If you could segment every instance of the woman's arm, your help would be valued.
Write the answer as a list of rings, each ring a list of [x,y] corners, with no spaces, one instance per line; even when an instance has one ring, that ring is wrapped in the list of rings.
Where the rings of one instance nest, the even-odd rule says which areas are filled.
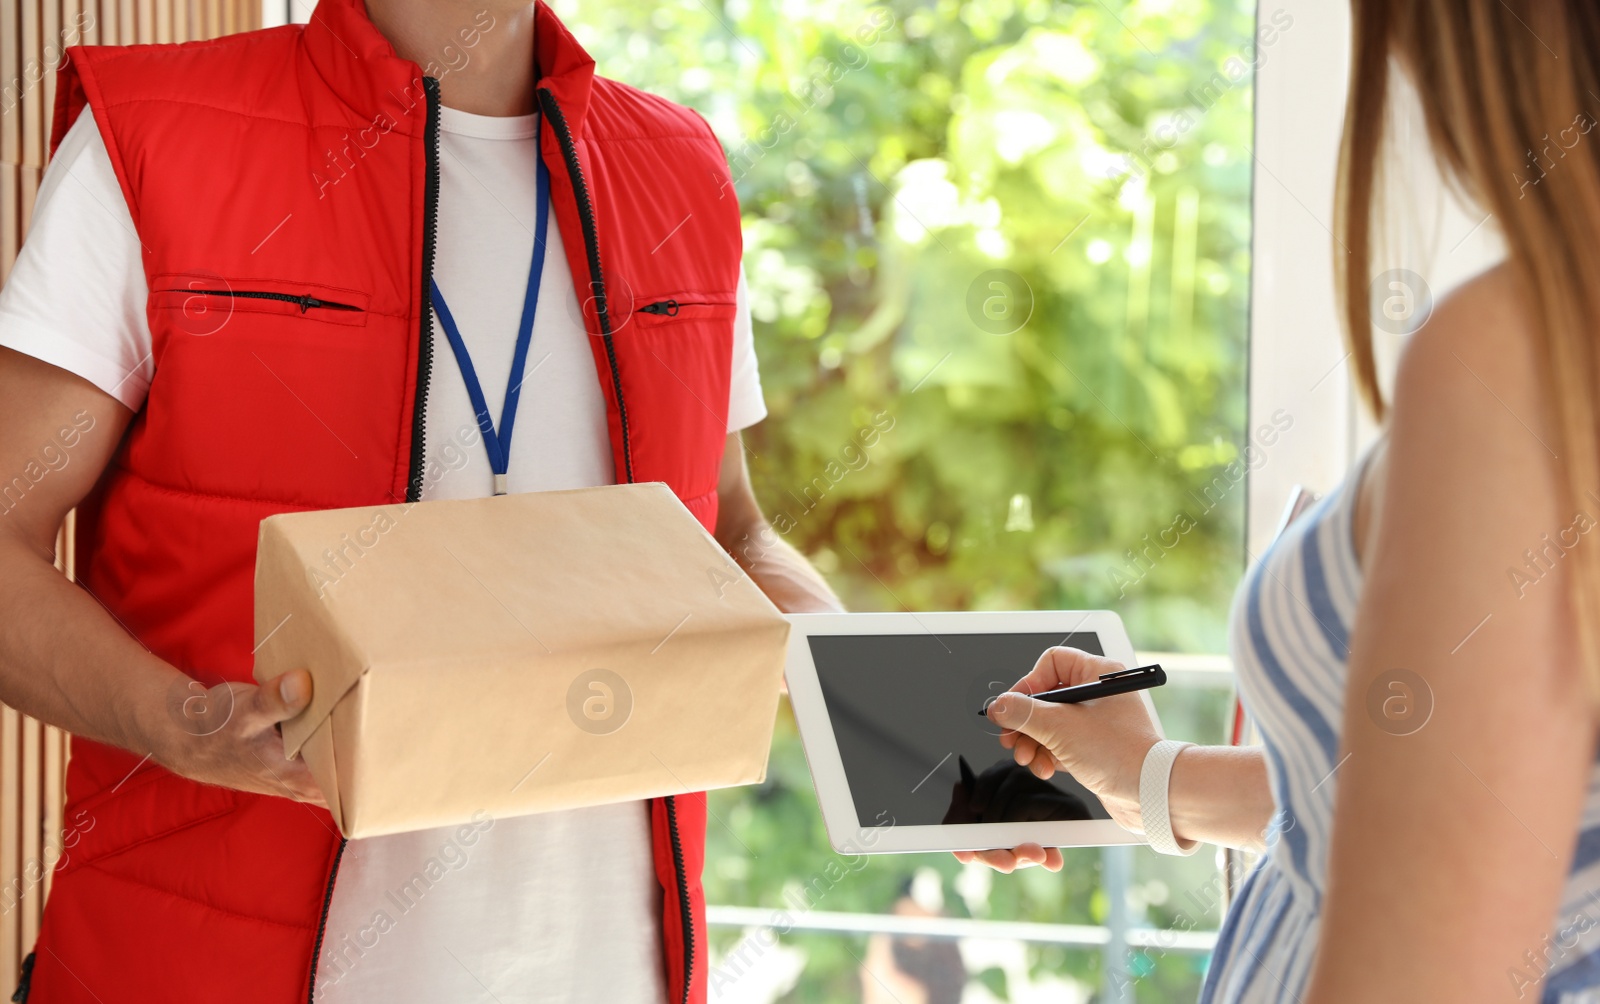
[[[1182,841],[1195,841],[1251,850],[1263,850],[1265,835],[1275,808],[1268,781],[1264,751],[1258,747],[1196,746],[1181,751],[1173,764],[1169,785],[1169,815],[1175,837]]]
[[[1600,547],[1600,539],[1588,534],[1600,510],[1592,496],[1577,514],[1559,493],[1559,442],[1545,408],[1513,291],[1502,268],[1469,284],[1412,337],[1398,377],[1386,483],[1364,557],[1366,581],[1352,638],[1328,893],[1317,964],[1305,1003],[1449,1001],[1458,1004],[1523,998],[1542,971],[1530,967],[1524,953],[1543,959],[1553,929],[1595,758],[1596,724],[1578,653],[1568,592],[1572,548]],[[1412,734],[1396,736],[1381,713],[1388,673],[1401,668],[1421,676],[1432,715]]]
[[[999,743],[1013,750],[1015,760],[1043,779],[1063,769],[1095,793],[1115,821],[1133,831],[1140,832],[1139,779],[1146,753],[1161,738],[1141,696],[1132,693],[1075,705],[1049,704],[1024,696],[1063,686],[1083,684],[1123,668],[1119,663],[1075,649],[1057,647],[1045,652],[1032,672],[990,706],[989,718],[1005,730]],[[1263,756],[1260,749],[1193,746],[1182,751],[1174,763],[1169,786],[1169,812],[1175,836],[1181,841],[1196,841],[1251,848],[1260,848],[1274,809]],[[1062,860],[1059,850],[1030,844],[1011,849],[957,853],[961,861],[980,860],[1004,872],[1035,863],[1057,871]]]

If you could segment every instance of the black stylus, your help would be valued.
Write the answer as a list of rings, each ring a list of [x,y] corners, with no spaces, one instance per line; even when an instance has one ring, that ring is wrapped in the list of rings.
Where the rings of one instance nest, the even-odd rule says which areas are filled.
[[[1104,675],[1094,682],[1061,688],[1030,695],[1033,699],[1050,703],[1073,704],[1104,697],[1144,690],[1164,685],[1167,681],[1167,675],[1158,663]],[[987,710],[993,698],[977,711],[980,716],[987,717]]]

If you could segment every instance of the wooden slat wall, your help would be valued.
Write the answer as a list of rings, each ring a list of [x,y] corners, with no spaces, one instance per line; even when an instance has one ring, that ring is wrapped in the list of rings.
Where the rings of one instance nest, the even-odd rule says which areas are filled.
[[[0,0],[0,282],[9,273],[26,232],[45,163],[55,92],[55,71],[66,45],[168,42],[209,38],[227,31],[251,30],[261,24],[262,0]],[[63,782],[69,746],[65,733],[0,706],[0,989],[0,999],[6,998],[37,935],[52,868],[63,853]],[[58,540],[58,568],[72,577],[71,515]]]

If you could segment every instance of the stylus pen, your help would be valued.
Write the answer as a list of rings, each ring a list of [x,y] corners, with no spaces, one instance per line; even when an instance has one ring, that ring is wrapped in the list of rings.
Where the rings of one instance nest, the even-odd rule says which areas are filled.
[[[1033,699],[1050,703],[1073,704],[1110,696],[1144,690],[1164,685],[1167,681],[1167,676],[1159,663],[1103,675],[1095,682],[1060,688],[1031,695]],[[992,700],[979,709],[978,714],[987,718],[987,709]]]

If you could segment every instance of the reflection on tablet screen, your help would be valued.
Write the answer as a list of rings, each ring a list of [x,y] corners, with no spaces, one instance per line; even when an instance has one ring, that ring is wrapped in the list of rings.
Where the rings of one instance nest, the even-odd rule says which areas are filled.
[[[976,711],[1031,670],[1045,649],[1061,644],[1103,655],[1097,634],[1082,632],[1071,634],[915,634],[867,636],[809,636],[809,645],[860,825],[918,825],[1101,819],[1110,817],[1092,793],[1063,771],[1044,782],[1014,762],[1011,753],[998,743],[999,728]]]

